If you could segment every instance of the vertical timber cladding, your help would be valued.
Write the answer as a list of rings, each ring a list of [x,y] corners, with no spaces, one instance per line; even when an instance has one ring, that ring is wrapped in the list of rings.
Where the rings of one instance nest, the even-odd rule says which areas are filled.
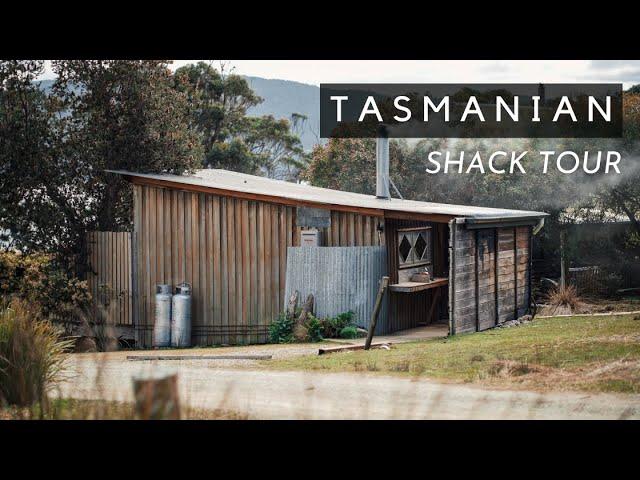
[[[451,277],[453,281],[451,286],[452,306],[452,333],[459,333],[484,330],[525,314],[528,309],[530,290],[529,272],[530,266],[530,244],[531,226],[479,229],[475,230],[465,229],[463,224],[453,222],[453,227]]]
[[[139,345],[151,347],[154,314],[155,286],[163,282],[174,286],[183,282],[191,283],[193,290],[192,319],[192,341],[194,345],[262,343],[267,341],[269,323],[279,315],[284,303],[287,246],[299,246],[299,228],[296,223],[296,207],[245,199],[143,185],[134,185],[134,288],[136,293],[135,324]],[[324,230],[326,245],[347,246],[385,244],[377,230],[378,218],[358,214],[332,211],[330,226]]]
[[[134,185],[135,213],[137,284],[138,298],[136,327],[141,345],[151,346],[154,311],[155,285],[165,283],[174,286],[185,281],[193,286],[192,319],[192,341],[195,345],[259,343],[267,341],[268,325],[280,312],[284,295],[287,246],[293,245],[294,208],[242,199],[139,185]]]
[[[451,312],[452,320],[452,333],[463,333],[477,330],[476,291],[476,278],[475,274],[476,252],[475,231],[465,229],[463,224],[459,224],[454,221],[452,225],[452,254],[450,284],[450,294],[452,306]]]
[[[114,325],[132,325],[133,314],[132,310],[131,279],[131,232],[109,232],[93,231],[86,234],[88,266],[87,281],[92,298],[93,319],[97,322],[103,322]]]
[[[328,227],[319,228],[321,235],[321,246],[380,246],[385,244],[384,234],[378,230],[378,225],[384,225],[384,219],[355,213],[338,211],[330,211],[330,223]],[[299,247],[300,237],[300,233],[303,228],[308,226],[296,221],[296,225],[294,239],[294,245]]]
[[[517,257],[516,265],[517,277],[517,307],[516,318],[526,314],[529,310],[531,294],[531,251],[532,227],[527,226],[516,228],[516,235]]]

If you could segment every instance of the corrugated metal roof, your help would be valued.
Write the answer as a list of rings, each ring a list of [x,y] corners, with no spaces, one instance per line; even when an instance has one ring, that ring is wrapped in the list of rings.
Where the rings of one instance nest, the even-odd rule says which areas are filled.
[[[491,208],[395,199],[379,199],[374,196],[336,190],[277,180],[219,169],[202,169],[188,175],[154,174],[145,174],[119,170],[107,170],[107,172],[143,179],[174,182],[188,186],[206,187],[258,195],[264,195],[297,201],[336,205],[348,207],[431,215],[445,215],[460,218],[473,218],[479,220],[511,221],[518,219],[533,219],[548,216],[544,212]]]

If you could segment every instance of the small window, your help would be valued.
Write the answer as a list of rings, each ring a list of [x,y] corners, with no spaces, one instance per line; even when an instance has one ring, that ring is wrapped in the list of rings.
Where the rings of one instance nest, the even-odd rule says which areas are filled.
[[[432,250],[431,227],[420,227],[422,228],[402,229],[398,230],[398,252],[399,268],[405,268],[426,265],[430,264],[432,260]]]

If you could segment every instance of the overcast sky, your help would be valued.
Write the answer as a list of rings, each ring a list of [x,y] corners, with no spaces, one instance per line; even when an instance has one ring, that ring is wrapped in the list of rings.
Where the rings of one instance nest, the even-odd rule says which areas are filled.
[[[623,83],[625,88],[640,82],[640,61],[608,60],[588,61],[468,61],[396,61],[392,60],[374,61],[340,60],[336,61],[298,60],[225,60],[226,65],[233,66],[235,73],[266,78],[291,80],[309,84],[332,83],[537,83],[577,83],[600,82]],[[197,60],[179,60],[174,62],[173,69],[178,67]],[[47,71],[43,78],[54,78],[48,63]],[[214,64],[220,64],[217,59]]]

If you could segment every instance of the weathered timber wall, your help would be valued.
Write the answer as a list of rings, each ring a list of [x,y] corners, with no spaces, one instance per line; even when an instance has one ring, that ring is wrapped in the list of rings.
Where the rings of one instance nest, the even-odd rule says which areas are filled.
[[[451,328],[453,333],[459,333],[484,330],[525,314],[528,309],[530,294],[530,246],[531,226],[496,228],[474,230],[466,229],[463,224],[452,222],[450,243],[451,254],[449,294],[451,299]]]
[[[86,233],[88,267],[87,280],[92,299],[93,322],[104,322],[110,325],[132,325],[133,311],[131,285],[131,232],[100,232],[96,231]]]
[[[384,219],[347,212],[331,211],[331,225],[327,228],[320,229],[323,246],[371,246],[384,245],[385,241],[384,235],[376,229],[379,224],[384,225]],[[299,243],[300,232],[305,225],[297,225],[295,239]]]
[[[319,317],[333,316],[352,310],[355,314],[357,324],[363,328],[368,328],[379,285],[380,278],[387,274],[386,248],[382,246],[371,246],[367,247],[288,247],[285,295],[287,300],[296,289],[300,294],[300,302],[304,301],[308,294],[313,294],[315,299],[315,314]],[[376,325],[376,334],[389,333],[387,317],[387,294]]]
[[[192,344],[197,345],[261,343],[267,341],[269,324],[279,315],[284,303],[287,247],[299,244],[299,228],[296,224],[296,208],[274,203],[143,185],[134,185],[134,283],[136,304],[134,321],[140,345],[150,346],[153,326],[155,286],[160,283],[175,285],[185,281],[193,286],[192,329]],[[381,243],[376,230],[378,218],[349,213],[331,212],[332,225],[326,230],[329,237],[339,245],[377,245]]]

